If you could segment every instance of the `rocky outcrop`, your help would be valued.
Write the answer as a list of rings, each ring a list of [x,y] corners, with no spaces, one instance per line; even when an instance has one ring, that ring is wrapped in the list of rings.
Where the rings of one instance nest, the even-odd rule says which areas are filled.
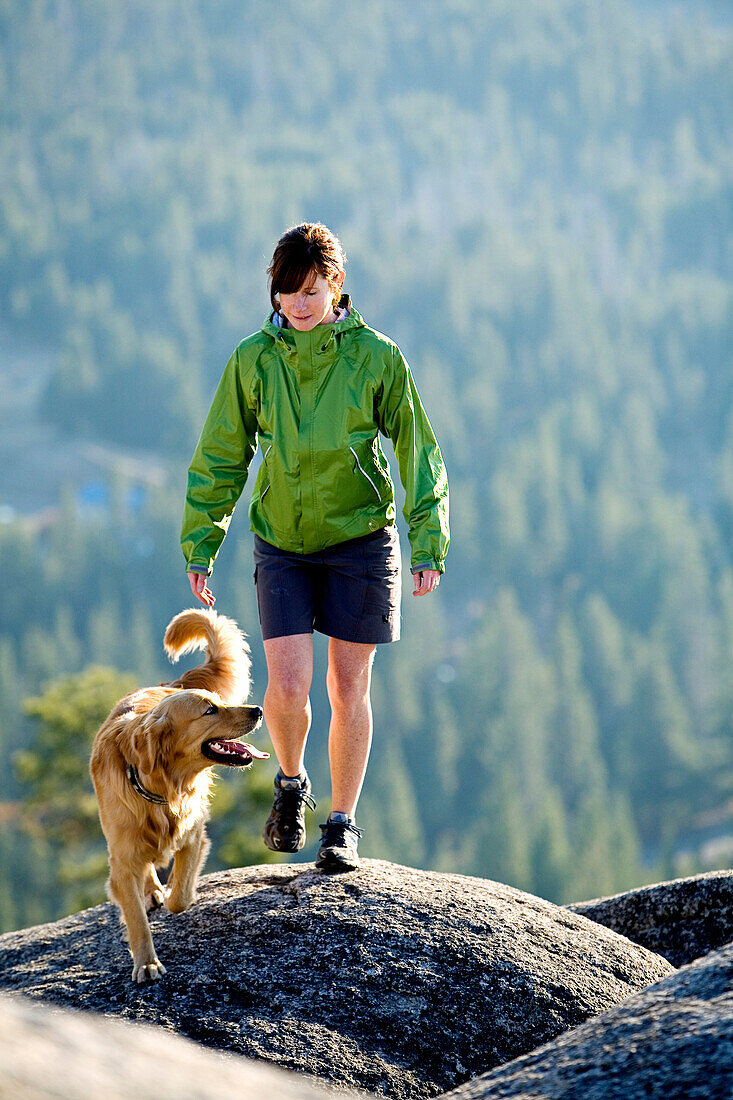
[[[213,1047],[236,1052],[337,1083],[396,1097],[432,1096],[525,1053],[612,1006],[673,970],[666,961],[583,917],[506,886],[479,879],[419,871],[368,859],[357,873],[327,877],[304,865],[269,865],[210,875],[201,880],[199,902],[185,914],[155,913],[151,919],[158,955],[169,970],[162,981],[141,988],[130,983],[130,961],[112,905],[100,906],[51,925],[0,936],[0,986],[59,1003],[156,1023]]]
[[[731,1100],[733,1090],[733,945],[690,965],[536,1051],[454,1090],[444,1100],[613,1100]]]
[[[677,968],[733,941],[733,871],[719,871],[636,889],[623,894],[572,905],[571,910],[603,925],[665,957]]]
[[[0,1100],[165,1100],[166,1096],[182,1100],[219,1100],[230,1096],[242,1100],[324,1100],[324,1092],[291,1073],[248,1059],[217,1053],[156,1027],[107,1019],[97,1015],[53,1007],[20,997],[0,997]],[[339,1093],[344,1100],[353,1094]]]

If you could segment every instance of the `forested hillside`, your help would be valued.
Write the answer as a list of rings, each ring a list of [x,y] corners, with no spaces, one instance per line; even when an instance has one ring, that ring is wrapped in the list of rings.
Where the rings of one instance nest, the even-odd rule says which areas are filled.
[[[269,308],[265,271],[275,241],[289,223],[321,219],[338,232],[349,258],[346,287],[368,323],[395,338],[410,361],[449,467],[453,539],[446,575],[435,598],[404,601],[403,642],[379,651],[375,673],[375,741],[359,816],[364,854],[500,879],[557,900],[579,899],[730,861],[733,848],[733,400],[731,268],[733,264],[733,29],[726,4],[479,0],[258,3],[254,0],[29,0],[0,4],[0,572],[0,866],[12,889],[1,893],[0,922],[5,929],[54,916],[79,901],[73,865],[58,873],[60,818],[29,802],[42,765],[38,708],[26,714],[24,699],[42,697],[48,681],[103,665],[151,683],[165,676],[160,639],[170,616],[191,602],[177,540],[187,463],[220,372],[237,341],[261,324]],[[220,610],[235,616],[252,637],[256,699],[266,686],[252,585],[247,487],[213,577]],[[262,827],[241,787],[224,799],[229,840],[215,846],[209,866],[266,855],[246,839]],[[316,795],[328,801],[323,646],[319,648],[309,763]],[[78,861],[97,860],[87,901],[99,897],[99,834],[79,846]],[[36,772],[12,763],[19,749],[36,750]]]

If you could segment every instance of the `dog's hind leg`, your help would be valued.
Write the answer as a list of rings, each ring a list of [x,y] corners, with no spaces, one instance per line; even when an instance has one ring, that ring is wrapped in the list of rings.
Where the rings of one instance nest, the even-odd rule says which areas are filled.
[[[110,856],[111,873],[109,883],[110,896],[120,907],[127,930],[129,945],[133,960],[132,980],[138,983],[157,979],[165,973],[165,968],[157,958],[149,925],[144,906],[143,886],[145,882],[145,864],[136,866]]]
[[[202,821],[186,843],[176,852],[165,905],[171,912],[184,912],[196,899],[196,887],[199,871],[208,853],[210,844]]]
[[[144,900],[145,908],[147,912],[160,907],[164,904],[166,893],[165,887],[161,884],[154,866],[150,864],[147,871],[144,889]]]

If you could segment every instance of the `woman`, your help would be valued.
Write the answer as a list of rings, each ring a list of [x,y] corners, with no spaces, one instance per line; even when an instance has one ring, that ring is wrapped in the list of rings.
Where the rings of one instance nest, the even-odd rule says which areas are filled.
[[[295,852],[305,845],[305,805],[315,808],[303,756],[311,719],[312,633],[315,628],[329,637],[327,685],[332,715],[328,737],[333,809],[323,831],[316,865],[328,873],[358,867],[356,808],[366,769],[372,734],[370,680],[376,645],[400,638],[400,558],[393,485],[379,439],[379,432],[392,439],[406,493],[405,511],[412,550],[413,595],[422,596],[437,588],[448,547],[448,484],[441,454],[406,362],[393,341],[367,327],[343,290],[346,260],[338,240],[324,225],[307,223],[288,230],[278,243],[268,270],[273,311],[261,329],[241,342],[226,366],[190,467],[181,542],[192,591],[208,607],[215,601],[207,582],[259,442],[263,457],[248,511],[254,536],[255,585],[268,671],[263,711],[279,763],[273,808],[264,828],[265,844],[274,851]]]

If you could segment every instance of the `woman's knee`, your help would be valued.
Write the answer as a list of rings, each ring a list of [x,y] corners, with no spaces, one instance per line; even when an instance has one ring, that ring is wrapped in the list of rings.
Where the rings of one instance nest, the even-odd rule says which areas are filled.
[[[305,635],[265,640],[265,648],[268,670],[268,685],[265,697],[265,706],[274,705],[279,709],[293,711],[305,708],[308,704],[308,699],[312,678],[312,635]]]
[[[346,707],[351,709],[367,702],[369,698],[371,671],[371,663],[360,665],[331,661],[329,665],[327,675],[327,687],[330,702],[332,706]]]
[[[293,667],[285,668],[270,671],[265,698],[266,707],[273,704],[279,709],[292,711],[304,709],[308,703],[311,677],[309,672]]]

